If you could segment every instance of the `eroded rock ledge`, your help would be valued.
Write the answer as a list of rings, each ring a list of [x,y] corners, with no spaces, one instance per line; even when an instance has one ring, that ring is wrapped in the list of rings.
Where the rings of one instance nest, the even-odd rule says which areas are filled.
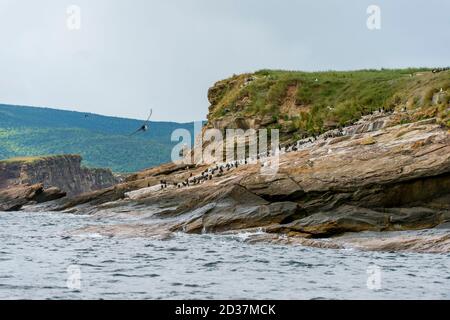
[[[136,236],[151,236],[180,231],[192,233],[213,232],[227,232],[239,230],[263,230],[268,234],[281,235],[302,239],[326,238],[349,232],[372,231],[394,231],[432,228],[450,220],[450,133],[430,119],[409,124],[388,126],[393,115],[383,117],[366,117],[352,135],[319,141],[298,151],[280,155],[280,169],[275,176],[262,176],[259,165],[241,166],[202,184],[180,189],[169,184],[184,180],[191,174],[199,174],[207,168],[202,166],[192,167],[188,170],[183,166],[170,164],[148,170],[132,176],[126,182],[107,189],[83,195],[69,201],[55,202],[40,209],[95,215],[101,217],[119,214],[135,218],[133,222],[102,227],[94,227],[83,230],[111,235]],[[169,188],[160,191],[159,182],[163,179],[168,181]],[[386,125],[369,126],[372,121],[383,121]]]

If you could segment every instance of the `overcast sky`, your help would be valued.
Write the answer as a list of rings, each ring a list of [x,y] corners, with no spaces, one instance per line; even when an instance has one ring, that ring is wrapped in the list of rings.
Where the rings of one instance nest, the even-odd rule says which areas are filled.
[[[38,0],[0,0],[0,103],[41,106],[135,118],[145,118],[150,107],[154,108],[154,119],[184,122],[206,118],[208,103],[206,96],[207,90],[214,82],[236,73],[248,72],[266,68],[301,70],[351,69],[387,67],[392,68],[415,66],[450,66],[450,1],[446,0],[223,0]],[[381,9],[381,30],[369,30],[366,25],[367,7],[376,3]],[[67,7],[73,4],[81,7],[81,29],[73,31],[67,27]]]

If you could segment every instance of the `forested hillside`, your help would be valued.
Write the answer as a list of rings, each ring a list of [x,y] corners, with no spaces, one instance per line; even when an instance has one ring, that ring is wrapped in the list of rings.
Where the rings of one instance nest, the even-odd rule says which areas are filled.
[[[142,120],[127,119],[53,109],[4,105],[0,104],[0,159],[57,154],[80,154],[83,158],[86,166],[111,168],[114,172],[133,172],[169,161],[172,148],[175,143],[170,141],[171,133],[178,128],[184,128],[193,131],[193,124],[182,124],[170,122],[150,122],[150,131],[132,136],[129,135],[142,125]]]

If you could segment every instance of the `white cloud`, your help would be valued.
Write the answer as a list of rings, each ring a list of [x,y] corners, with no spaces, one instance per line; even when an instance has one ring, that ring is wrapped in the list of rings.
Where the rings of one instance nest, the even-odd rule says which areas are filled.
[[[380,31],[368,32],[366,25],[366,9],[373,1],[363,0],[281,1],[233,0],[221,1],[199,0],[130,1],[110,0],[45,0],[37,1],[15,0],[0,0],[0,40],[2,44],[0,63],[0,102],[27,105],[44,105],[111,115],[139,118],[145,117],[149,106],[153,106],[157,120],[191,121],[205,118],[208,105],[206,95],[208,87],[216,81],[235,73],[246,72],[264,68],[311,70],[445,65],[449,64],[450,48],[449,34],[450,24],[447,14],[450,8],[448,1],[433,0],[425,2],[419,0],[377,1],[382,11],[383,27]],[[66,8],[73,3],[82,8],[82,27],[80,31],[68,31],[66,27]]]

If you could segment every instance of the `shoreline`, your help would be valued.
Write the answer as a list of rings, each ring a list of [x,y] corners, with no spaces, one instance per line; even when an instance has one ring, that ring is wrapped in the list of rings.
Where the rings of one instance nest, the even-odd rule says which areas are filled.
[[[185,165],[165,164],[128,177],[126,181],[109,188],[85,194],[69,199],[64,198],[42,204],[25,206],[23,210],[40,211],[55,211],[78,214],[86,214],[107,220],[108,215],[120,214],[136,218],[137,224],[96,227],[111,236],[134,233],[138,236],[168,236],[173,232],[200,233],[224,233],[257,228],[265,229],[267,241],[293,242],[316,245],[320,240],[354,232],[375,231],[392,231],[430,229],[450,221],[450,205],[446,188],[450,180],[447,172],[450,162],[450,138],[447,131],[430,119],[408,124],[389,126],[396,114],[388,114],[381,116],[366,116],[356,125],[354,135],[347,137],[335,137],[280,155],[280,172],[269,179],[259,174],[260,164],[243,165],[224,171],[222,175],[192,186],[181,188],[170,186],[161,190],[160,181],[184,180],[204,172],[209,166],[192,166],[187,171]],[[437,251],[450,252],[448,238],[432,239],[440,249],[428,248],[430,252]],[[139,224],[139,219],[154,220],[155,224]],[[367,242],[366,246],[375,248],[383,246]],[[372,125],[381,120],[385,125]]]

